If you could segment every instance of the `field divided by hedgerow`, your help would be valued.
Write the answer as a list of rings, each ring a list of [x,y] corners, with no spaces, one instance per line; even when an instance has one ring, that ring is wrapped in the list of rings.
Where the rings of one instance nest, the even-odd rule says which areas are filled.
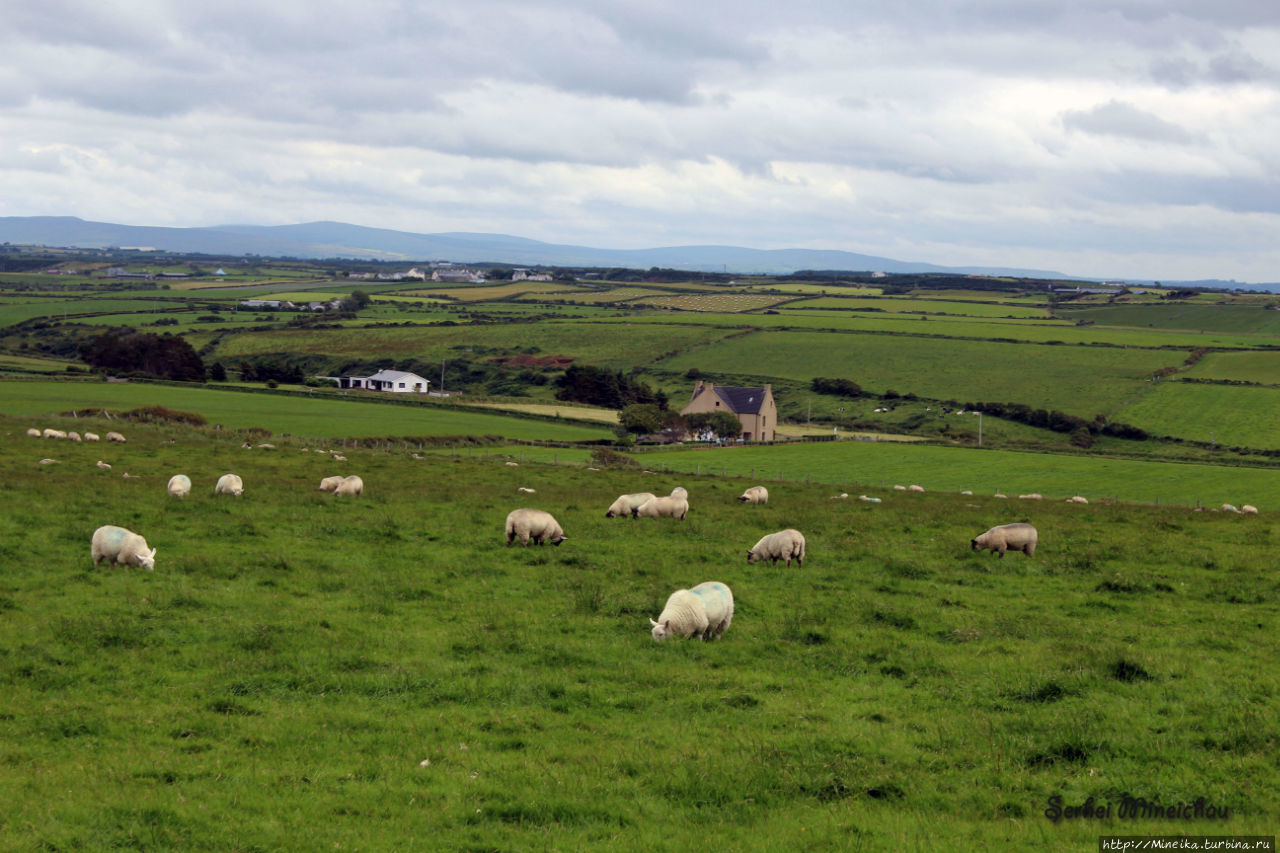
[[[1270,557],[1278,519],[1111,506],[998,506],[932,493],[876,506],[830,500],[828,487],[772,484],[769,505],[744,508],[733,499],[748,481],[565,468],[354,450],[344,464],[314,454],[243,451],[233,442],[134,427],[127,445],[100,447],[5,437],[0,457],[8,497],[0,528],[0,788],[0,844],[9,849],[647,849],[714,845],[727,849],[1094,850],[1098,834],[1270,834],[1280,805],[1275,660],[1278,586]],[[647,626],[671,590],[711,578],[731,584],[738,605],[722,641],[653,643]],[[88,536],[104,522],[142,531],[157,550],[156,571],[91,566]],[[686,522],[603,519],[603,508],[620,492],[667,489],[688,486],[693,508]],[[500,529],[507,510],[526,503],[554,511],[570,538],[560,548],[504,548]],[[803,567],[746,565],[742,552],[763,533],[792,525],[806,532],[810,549]],[[993,523],[1031,519],[1042,532],[1036,557],[972,552],[967,540]],[[1172,806],[1201,798],[1230,814],[1228,820],[1122,819],[1114,814],[1126,795]],[[1051,822],[1043,815],[1050,797],[1112,804],[1112,818]],[[315,491],[320,476],[361,473],[366,495],[350,502]],[[242,498],[214,498],[213,479],[231,469],[246,481]],[[197,486],[182,502],[164,495],[165,479],[182,470]],[[108,449],[117,468],[104,472],[92,462]],[[52,445],[63,462],[37,466]]]
[[[705,371],[806,380],[816,376],[848,377],[873,394],[890,389],[941,399],[977,402],[1013,401],[1036,407],[1056,409],[1088,417],[1110,411],[1140,389],[1145,377],[1161,367],[1182,363],[1186,354],[1171,351],[1053,346],[874,335],[845,335],[816,332],[769,331],[739,336],[658,362],[657,366],[674,372],[695,368]]]
[[[428,403],[412,406],[350,400],[319,395],[312,397],[234,391],[212,387],[162,385],[134,383],[12,381],[0,383],[0,413],[20,416],[53,415],[67,410],[92,408],[125,411],[151,405],[201,414],[211,424],[221,424],[228,429],[262,428],[275,433],[300,437],[473,436],[496,435],[514,439],[586,441],[610,438],[609,430],[573,423],[515,418],[480,411],[446,408]],[[67,429],[77,429],[71,418],[51,418],[46,425]],[[104,422],[102,431],[113,428]]]
[[[1171,435],[1204,442],[1213,441],[1224,446],[1238,446],[1261,449],[1280,449],[1280,388],[1218,385],[1169,381],[1160,383],[1140,398],[1117,413],[1116,418],[1158,435]]]

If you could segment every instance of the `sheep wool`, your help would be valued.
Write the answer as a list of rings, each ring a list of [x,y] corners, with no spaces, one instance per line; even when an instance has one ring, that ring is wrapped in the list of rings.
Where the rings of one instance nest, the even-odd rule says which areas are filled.
[[[669,496],[674,498],[686,500],[688,499],[688,491],[684,487],[676,486],[671,492]]]
[[[769,498],[769,494],[767,488],[760,486],[754,486],[747,489],[743,494],[738,497],[738,501],[747,504],[767,504]]]
[[[651,632],[654,639],[660,641],[671,635],[686,637],[696,636],[702,639],[717,639],[727,630],[732,620],[734,605],[732,593],[727,585],[713,580],[699,584],[691,589],[682,589],[672,593],[657,620],[650,619]]]
[[[187,475],[177,474],[170,478],[167,485],[167,490],[170,495],[176,497],[185,497],[189,492],[191,488],[191,480]]]
[[[363,483],[362,478],[356,475],[351,475],[344,478],[340,484],[334,489],[333,494],[336,496],[361,496],[363,491]]]
[[[991,528],[970,541],[972,550],[988,550],[997,552],[1002,558],[1008,550],[1024,552],[1028,557],[1033,556],[1038,542],[1038,534],[1036,528],[1028,523],[1011,523]]]
[[[1258,509],[1254,506],[1246,504],[1241,506],[1240,511],[1242,514],[1253,515],[1258,515]]]
[[[747,562],[751,564],[767,559],[774,565],[780,560],[785,560],[788,568],[792,559],[796,559],[797,567],[801,567],[805,554],[806,543],[803,535],[797,530],[790,528],[764,536],[747,553]]]
[[[606,513],[606,518],[631,516],[635,510],[646,502],[655,498],[654,493],[634,493],[621,495],[611,504]]]
[[[653,498],[633,509],[633,517],[638,518],[650,518],[669,517],[684,520],[689,508],[687,499],[670,496]]]
[[[156,549],[150,548],[142,536],[124,528],[112,525],[106,525],[95,530],[91,542],[91,553],[95,566],[105,560],[123,565],[135,565],[150,570],[154,570]]]
[[[524,508],[514,510],[506,517],[505,527],[506,543],[509,547],[518,536],[523,546],[527,546],[531,539],[538,545],[548,542],[557,546],[567,539],[558,523],[551,514],[540,510]]]
[[[319,485],[318,490],[328,492],[333,492],[344,480],[343,476],[339,475],[322,478]]]
[[[217,482],[215,489],[215,494],[227,494],[235,496],[240,496],[243,492],[243,486],[242,479],[237,475],[229,473],[221,476]]]

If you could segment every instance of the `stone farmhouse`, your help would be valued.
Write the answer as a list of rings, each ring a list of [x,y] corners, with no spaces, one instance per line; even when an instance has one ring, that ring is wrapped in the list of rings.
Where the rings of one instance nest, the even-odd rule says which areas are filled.
[[[681,411],[681,415],[725,411],[736,416],[742,425],[744,441],[774,441],[776,433],[777,412],[770,383],[760,387],[718,386],[708,382],[699,381],[693,391],[690,401]]]
[[[348,389],[360,389],[398,393],[428,393],[429,381],[418,375],[403,371],[383,369],[368,377],[349,376],[338,379],[340,387]]]

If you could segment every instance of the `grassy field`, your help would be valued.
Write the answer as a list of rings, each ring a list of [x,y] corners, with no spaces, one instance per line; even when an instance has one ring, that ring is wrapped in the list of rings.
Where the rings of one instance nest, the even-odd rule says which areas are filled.
[[[1214,352],[1208,354],[1183,374],[1188,377],[1242,381],[1280,385],[1280,352]]]
[[[816,376],[849,377],[874,394],[890,389],[936,398],[964,401],[1017,401],[1031,406],[1054,408],[1090,417],[1113,409],[1139,390],[1144,378],[1160,367],[1179,364],[1186,354],[1166,351],[1031,345],[885,336],[779,331],[740,336],[662,360],[657,366],[673,371],[698,370],[806,380]]]
[[[830,487],[772,483],[769,505],[743,508],[733,499],[747,481],[503,464],[501,459],[352,452],[343,466],[312,454],[257,452],[169,429],[135,429],[123,447],[57,444],[61,465],[34,464],[53,442],[5,440],[0,455],[8,496],[0,527],[6,569],[0,584],[0,844],[9,849],[669,849],[688,846],[770,850],[1094,850],[1099,834],[1272,834],[1280,803],[1276,579],[1270,554],[1279,516],[1244,517],[1127,507],[1006,504],[930,494],[873,505],[829,500]],[[651,641],[647,625],[672,590],[711,578],[731,585],[737,604],[732,627],[719,642]],[[603,508],[620,492],[688,486],[693,508],[686,523],[604,519]],[[122,524],[143,533],[157,552],[156,571],[91,566],[88,538],[98,524]],[[527,501],[556,513],[570,538],[560,548],[503,548],[502,517]],[[991,524],[1031,519],[1042,535],[1035,558],[971,552],[968,539]],[[763,533],[793,525],[810,543],[803,568],[745,564],[741,553]],[[1230,812],[1227,821],[1114,817],[1125,795],[1173,806],[1199,798]],[[1054,795],[1069,805],[1112,803],[1113,818],[1050,822],[1043,814]],[[366,495],[348,502],[315,491],[320,476],[360,472]],[[244,497],[214,499],[212,481],[229,469],[245,478]],[[186,501],[167,498],[163,483],[180,470],[197,483]],[[115,469],[93,466],[110,449]]]
[[[481,408],[522,412],[552,417],[558,417],[568,420],[585,420],[617,425],[620,413],[616,410],[579,405],[548,403],[486,402],[466,403]]]
[[[124,410],[154,405],[202,414],[211,424],[218,423],[229,429],[261,428],[301,438],[460,435],[500,435],[510,438],[573,441],[609,438],[609,431],[577,424],[504,417],[498,414],[447,409],[428,403],[418,406],[394,405],[318,396],[314,398],[240,392],[212,387],[182,387],[132,383],[0,381],[0,414],[46,417],[52,426],[51,415],[72,409],[97,408]],[[61,429],[75,428],[70,419],[61,419]],[[104,423],[102,431],[112,428]]]
[[[682,311],[713,312],[739,312],[763,309],[785,300],[787,297],[758,294],[727,293],[710,293],[693,295],[648,297],[635,301],[655,307]]]
[[[991,497],[998,491],[1010,497],[1037,492],[1052,501],[1078,494],[1094,500],[1114,498],[1121,501],[1193,507],[1198,502],[1206,506],[1251,504],[1260,507],[1280,507],[1280,473],[1272,469],[1242,468],[1203,464],[1151,461],[914,444],[843,441],[764,447],[737,447],[705,450],[687,449],[647,451],[636,455],[641,464],[650,469],[772,480],[802,480],[850,489],[874,489],[881,496],[894,485],[918,484],[929,490],[953,494],[968,489],[992,508]],[[894,500],[909,500],[915,497],[899,496]]]
[[[1264,449],[1280,449],[1280,388],[1208,385],[1174,382],[1163,382],[1117,413],[1116,418],[1158,435],[1174,435],[1198,441],[1215,441],[1222,446],[1240,446]]]
[[[1261,304],[1241,305],[1222,305],[1187,303],[1152,305],[1118,305],[1082,310],[1059,310],[1061,314],[1075,320],[1085,320],[1108,325],[1176,330],[1196,330],[1212,332],[1233,332],[1272,336],[1280,335],[1280,311],[1268,310]]]
[[[856,310],[876,309],[889,313],[901,313],[905,312],[962,315],[983,318],[1013,318],[1049,320],[1048,309],[1022,305],[1007,305],[990,302],[979,302],[971,300],[954,300],[914,298],[849,298],[829,296],[789,303],[787,309],[827,308],[831,309]]]
[[[464,354],[468,348],[495,354],[525,352],[541,355],[565,355],[586,359],[590,363],[618,369],[648,362],[665,353],[723,336],[728,331],[710,332],[695,327],[639,325],[621,332],[616,325],[566,322],[541,322],[534,324],[441,327],[426,329],[382,328],[352,330],[302,331],[287,330],[231,336],[218,345],[212,357],[232,359],[248,355],[280,352],[315,353],[330,355],[410,357],[429,360]],[[620,334],[625,335],[626,346],[619,346]]]

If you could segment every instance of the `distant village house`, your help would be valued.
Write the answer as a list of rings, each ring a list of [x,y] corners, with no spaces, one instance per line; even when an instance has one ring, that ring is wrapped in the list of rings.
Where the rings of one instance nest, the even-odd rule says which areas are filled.
[[[340,387],[347,389],[360,389],[398,393],[428,393],[430,381],[410,372],[384,369],[368,377],[349,376],[338,379]]]
[[[774,441],[776,433],[777,411],[770,384],[759,387],[719,386],[709,382],[699,381],[695,387],[689,403],[681,410],[680,414],[707,413],[722,411],[735,415],[742,425],[744,441]]]

